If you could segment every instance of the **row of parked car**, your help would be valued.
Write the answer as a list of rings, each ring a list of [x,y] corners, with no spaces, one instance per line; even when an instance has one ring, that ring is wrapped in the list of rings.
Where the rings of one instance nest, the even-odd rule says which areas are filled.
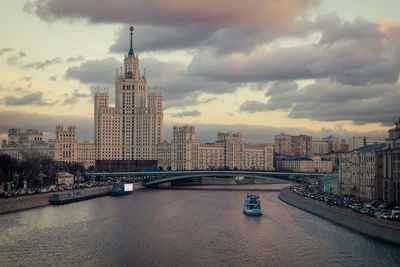
[[[302,196],[326,202],[329,205],[336,205],[348,208],[356,212],[374,217],[376,218],[389,220],[400,221],[400,206],[384,202],[379,200],[369,201],[362,201],[352,196],[344,196],[340,197],[335,195],[324,192],[319,192],[317,185],[311,185],[307,186],[299,187],[294,187],[293,191]]]
[[[91,182],[79,183],[71,184],[65,183],[44,187],[28,188],[24,188],[18,189],[14,191],[0,191],[0,198],[6,198],[24,196],[31,195],[40,194],[70,190],[88,188],[110,185],[114,184],[114,181],[110,180],[103,182]]]

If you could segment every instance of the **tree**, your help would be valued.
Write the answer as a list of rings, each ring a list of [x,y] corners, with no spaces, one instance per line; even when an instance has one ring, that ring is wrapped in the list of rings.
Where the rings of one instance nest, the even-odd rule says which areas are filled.
[[[74,175],[74,184],[76,181],[76,177],[78,174],[79,173],[83,173],[84,169],[85,170],[84,166],[80,163],[75,162],[73,163],[68,163],[66,166],[67,170]]]
[[[2,170],[2,172],[0,172],[0,182],[7,182],[11,181],[13,176],[12,176],[18,169],[18,161],[14,158],[8,155],[0,155],[0,170]]]
[[[40,162],[42,177],[43,175],[44,184],[46,185],[50,185],[55,183],[56,175],[56,170],[58,167],[58,163],[52,159],[50,158],[42,158]]]
[[[20,172],[22,175],[22,177],[26,179],[30,188],[33,184],[35,186],[39,186],[42,182],[39,176],[41,169],[40,164],[40,160],[37,158],[30,157],[32,158],[26,158],[21,162],[20,167]]]

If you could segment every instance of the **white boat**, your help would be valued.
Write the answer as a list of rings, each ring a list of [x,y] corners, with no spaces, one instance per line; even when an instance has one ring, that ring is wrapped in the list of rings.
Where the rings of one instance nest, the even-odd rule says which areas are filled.
[[[259,198],[260,197],[254,194],[247,194],[247,195],[244,202],[243,211],[246,215],[253,216],[260,216],[262,215],[261,208],[261,203]]]

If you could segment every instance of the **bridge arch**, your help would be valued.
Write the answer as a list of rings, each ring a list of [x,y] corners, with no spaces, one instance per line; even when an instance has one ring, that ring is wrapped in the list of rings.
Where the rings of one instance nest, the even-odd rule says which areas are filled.
[[[287,183],[290,183],[291,181],[287,179],[285,179],[269,176],[251,173],[239,173],[239,172],[234,174],[224,173],[192,173],[180,175],[161,178],[156,177],[152,179],[152,178],[143,181],[143,186],[148,186],[160,184],[173,181],[190,179],[208,177],[227,177],[242,176],[248,178],[255,178],[259,179],[270,180]]]

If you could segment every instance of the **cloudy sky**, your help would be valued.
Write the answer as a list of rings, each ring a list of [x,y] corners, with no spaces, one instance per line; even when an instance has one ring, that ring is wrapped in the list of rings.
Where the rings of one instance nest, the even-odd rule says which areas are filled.
[[[164,99],[164,137],[170,140],[172,124],[195,124],[198,139],[204,142],[215,140],[217,131],[243,131],[245,141],[251,143],[273,142],[273,136],[282,131],[292,134],[309,134],[318,139],[328,134],[385,136],[392,124],[400,115],[400,12],[400,1],[396,0],[333,0],[329,1],[307,0],[257,0],[253,1],[227,0],[212,1],[182,0],[100,0],[31,0],[27,1],[4,1],[1,8],[0,77],[0,139],[5,139],[8,127],[37,128],[51,137],[57,123],[76,124],[79,139],[93,139],[93,88],[108,88],[113,101],[115,69],[121,66],[124,55],[129,49],[129,26],[134,25],[134,51],[140,56],[140,69],[147,68],[148,86],[162,88]]]

